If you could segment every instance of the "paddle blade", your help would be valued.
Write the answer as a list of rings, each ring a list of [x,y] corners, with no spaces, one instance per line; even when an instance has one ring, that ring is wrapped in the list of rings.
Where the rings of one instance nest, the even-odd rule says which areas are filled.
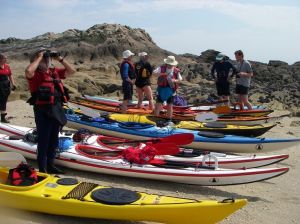
[[[93,118],[97,118],[100,117],[100,114],[96,111],[91,108],[80,105],[77,105],[77,109],[80,109],[80,112],[83,114]]]
[[[176,134],[172,135],[162,138],[160,138],[160,142],[163,143],[172,143],[178,145],[186,145],[192,143],[194,140],[194,135],[190,133],[184,133],[180,134]]]
[[[156,143],[152,145],[157,151],[156,155],[175,155],[179,153],[180,151],[179,147],[176,145],[172,143]]]
[[[218,117],[218,115],[212,112],[204,112],[206,113],[201,113],[197,114],[197,116],[195,118],[196,121],[203,122],[210,122],[217,121]]]
[[[217,114],[228,114],[232,112],[231,108],[229,106],[225,105],[221,106],[219,106],[213,109],[212,112],[216,113]]]
[[[5,167],[14,168],[18,166],[21,162],[26,163],[26,160],[23,155],[19,154],[20,153],[10,152],[0,152],[0,167]]]

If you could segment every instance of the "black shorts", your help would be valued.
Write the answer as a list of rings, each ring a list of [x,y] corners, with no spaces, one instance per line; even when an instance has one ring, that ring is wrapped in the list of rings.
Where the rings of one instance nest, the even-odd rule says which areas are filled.
[[[236,94],[245,95],[247,95],[249,91],[249,87],[247,87],[240,85],[236,85]]]
[[[216,82],[217,94],[219,96],[230,96],[230,84],[227,80],[225,81],[220,81]]]
[[[173,104],[174,98],[174,96],[169,97],[166,101],[167,103],[168,104]],[[164,102],[160,97],[158,94],[157,97],[156,102],[159,103],[164,103]]]
[[[123,100],[132,100],[133,92],[133,85],[129,82],[123,82],[122,84],[122,88],[124,96],[123,95]]]

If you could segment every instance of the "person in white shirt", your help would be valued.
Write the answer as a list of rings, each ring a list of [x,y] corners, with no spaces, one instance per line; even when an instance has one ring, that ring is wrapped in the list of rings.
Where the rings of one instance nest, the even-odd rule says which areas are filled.
[[[172,119],[173,109],[173,99],[175,94],[178,87],[179,82],[182,81],[182,77],[180,73],[180,69],[179,69],[175,67],[178,63],[175,58],[174,56],[168,56],[164,61],[165,64],[155,69],[153,73],[158,74],[157,85],[157,97],[154,112],[154,114],[158,116],[162,108],[162,105],[165,101],[167,104],[167,116],[170,120]]]

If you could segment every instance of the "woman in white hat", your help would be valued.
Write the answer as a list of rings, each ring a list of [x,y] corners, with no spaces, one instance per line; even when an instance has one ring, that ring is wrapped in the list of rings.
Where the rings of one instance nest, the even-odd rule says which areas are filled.
[[[137,76],[135,84],[138,97],[138,103],[137,107],[140,108],[142,107],[143,97],[144,99],[144,93],[149,103],[149,109],[152,110],[154,109],[152,92],[150,78],[152,74],[153,70],[151,65],[148,61],[148,55],[146,52],[142,52],[138,54],[140,56],[140,60],[136,63],[135,64],[136,76]]]
[[[174,56],[168,56],[164,61],[165,64],[155,69],[154,74],[158,74],[157,87],[157,97],[155,107],[154,114],[158,116],[162,108],[162,105],[165,101],[167,104],[167,117],[171,120],[173,112],[173,97],[176,93],[177,87],[178,89],[178,83],[183,80],[180,74],[180,69],[179,69],[175,67],[178,63],[175,58]]]
[[[132,56],[134,56],[134,52],[133,54],[130,50],[126,50],[122,53],[123,59],[123,60],[120,66],[120,72],[122,80],[122,88],[124,96],[123,97],[123,102],[121,106],[121,111],[122,113],[126,113],[127,108],[129,99],[130,100],[132,100],[133,92],[133,86],[135,82],[136,76],[135,72],[135,68],[132,62]]]

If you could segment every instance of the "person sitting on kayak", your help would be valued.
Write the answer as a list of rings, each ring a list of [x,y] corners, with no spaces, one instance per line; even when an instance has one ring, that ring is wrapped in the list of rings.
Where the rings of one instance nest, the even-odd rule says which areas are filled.
[[[178,83],[183,80],[180,73],[180,69],[179,69],[175,67],[178,63],[175,58],[174,56],[169,56],[165,59],[164,60],[165,64],[155,69],[153,73],[158,74],[157,85],[157,96],[154,113],[157,117],[158,116],[162,108],[162,104],[167,101],[167,117],[171,120],[173,112],[173,98],[176,93],[177,87],[178,89]]]
[[[136,76],[137,76],[135,84],[138,97],[138,103],[137,108],[141,108],[143,99],[144,99],[144,95],[145,93],[147,99],[149,102],[149,109],[152,110],[154,109],[153,103],[153,99],[151,85],[150,78],[152,74],[153,70],[151,65],[148,61],[148,55],[146,52],[142,52],[138,54],[140,57],[140,61],[138,61],[135,65]]]
[[[126,113],[129,100],[131,101],[132,100],[133,92],[133,86],[135,82],[136,76],[135,72],[135,68],[132,62],[132,56],[134,56],[134,52],[133,54],[130,50],[127,50],[122,53],[123,59],[123,60],[120,66],[120,72],[122,80],[122,88],[124,96],[123,97],[123,101],[121,107],[121,111],[122,113]]]
[[[227,101],[227,105],[229,106],[230,86],[230,79],[234,76],[236,72],[236,68],[226,59],[228,58],[224,53],[220,53],[216,56],[216,60],[211,70],[211,74],[215,81],[217,90],[217,94],[220,98],[221,102],[223,100]],[[233,75],[229,76],[229,73],[232,69],[232,74]]]

